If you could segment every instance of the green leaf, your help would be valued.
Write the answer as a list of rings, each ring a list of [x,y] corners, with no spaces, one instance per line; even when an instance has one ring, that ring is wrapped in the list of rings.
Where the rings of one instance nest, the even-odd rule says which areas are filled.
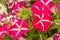
[[[2,39],[3,40],[13,40],[10,35],[6,34]]]
[[[60,0],[53,0],[55,4],[56,3],[60,1]]]
[[[56,19],[53,21],[58,22],[60,23],[60,19]]]
[[[58,32],[60,32],[60,24],[58,27]]]
[[[19,16],[22,20],[27,19],[30,17],[31,17],[32,13],[33,12],[29,9],[31,8],[22,8],[24,9],[19,9],[18,18]]]
[[[32,38],[31,37],[27,37],[26,40],[32,40]]]
[[[6,6],[6,4],[5,0],[0,0],[0,4],[1,3]]]

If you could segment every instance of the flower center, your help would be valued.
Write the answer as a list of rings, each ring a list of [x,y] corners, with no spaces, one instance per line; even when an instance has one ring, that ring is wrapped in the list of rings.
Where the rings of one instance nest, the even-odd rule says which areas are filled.
[[[2,6],[0,6],[0,12],[2,10]]]
[[[22,30],[21,26],[19,26],[18,29],[21,30]]]
[[[40,18],[39,21],[40,23],[42,20],[42,18]]]

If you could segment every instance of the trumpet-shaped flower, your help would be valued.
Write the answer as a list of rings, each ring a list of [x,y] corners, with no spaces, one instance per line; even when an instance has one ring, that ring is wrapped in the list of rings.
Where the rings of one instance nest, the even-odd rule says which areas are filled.
[[[18,38],[22,36],[22,34],[24,34],[29,31],[29,29],[26,23],[27,23],[26,20],[19,20],[16,24],[10,27],[10,33],[13,37]]]
[[[37,29],[41,31],[42,32],[46,32],[48,29],[50,27],[52,18],[49,14],[47,15],[43,13],[38,13],[40,14],[34,14],[35,18],[36,17],[33,21],[32,23],[35,29]]]

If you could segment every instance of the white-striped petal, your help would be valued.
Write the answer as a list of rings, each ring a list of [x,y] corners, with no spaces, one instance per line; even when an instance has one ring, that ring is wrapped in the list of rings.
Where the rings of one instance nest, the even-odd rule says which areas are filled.
[[[33,6],[37,9],[40,10],[38,6]]]
[[[30,29],[24,28],[21,29],[24,30],[28,30]]]
[[[1,21],[5,21],[7,19],[5,17],[1,19]]]
[[[22,21],[19,26],[17,23],[16,24],[18,28],[21,27],[24,21]]]
[[[45,4],[43,0],[40,1],[44,4]]]
[[[9,31],[18,31],[18,28],[14,28]]]
[[[43,19],[44,17],[44,13],[43,13],[41,18]]]
[[[13,25],[17,22],[19,21],[16,19],[15,19],[13,23]]]
[[[35,25],[39,24],[40,22],[39,20]]]
[[[19,30],[16,34],[16,37],[20,32]]]
[[[24,21],[22,21],[20,25],[21,26],[22,26]]]
[[[46,6],[47,5],[53,0],[50,0],[46,2]]]
[[[44,26],[42,22],[40,22],[42,26],[44,32]]]
[[[44,10],[44,6],[43,5],[42,12]]]
[[[47,20],[44,19],[40,21],[50,22],[51,21]]]
[[[16,25],[19,29],[19,26],[16,22]]]
[[[0,36],[2,33],[3,32],[0,32]]]
[[[7,33],[7,31],[3,31],[2,33]]]
[[[12,18],[14,17],[11,15],[6,18],[8,22],[9,20],[10,22],[11,17]]]
[[[41,17],[37,14],[33,14],[36,16],[39,18]]]

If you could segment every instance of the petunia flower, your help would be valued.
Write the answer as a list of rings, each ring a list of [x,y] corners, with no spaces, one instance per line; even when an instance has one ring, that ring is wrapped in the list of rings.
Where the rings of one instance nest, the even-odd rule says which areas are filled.
[[[19,12],[19,8],[25,8],[25,5],[21,2],[17,2],[17,3],[13,5],[12,10],[13,13],[18,13]]]
[[[26,23],[27,23],[26,20],[19,20],[16,24],[10,27],[10,33],[13,37],[18,38],[19,38],[23,35],[21,34],[24,34],[29,31],[29,29]]]
[[[35,17],[32,23],[32,24],[36,30],[37,29],[40,30],[42,32],[46,32],[50,26],[51,24],[52,18],[49,14],[47,15],[43,13],[38,13],[40,14],[34,14],[34,15],[36,18]]]
[[[16,23],[16,21],[17,23],[19,18],[14,15],[10,15],[6,17],[6,23],[9,27],[8,28],[10,28],[10,26],[17,24]]]
[[[54,35],[54,40],[60,40],[60,32],[56,33]]]
[[[31,9],[33,12],[34,13],[40,13],[43,9],[44,5],[40,2],[37,2],[33,4],[31,8]]]
[[[47,14],[51,15],[52,13],[51,9],[50,9],[46,6],[44,6],[42,12],[43,10],[43,13],[47,15]]]
[[[14,4],[14,0],[5,0],[8,6],[8,8],[12,8],[12,7]]]
[[[0,14],[0,20],[5,16],[2,14]]]
[[[49,7],[48,9],[48,6],[44,6],[44,4],[41,4],[43,3],[39,1],[39,2],[34,3],[31,8],[31,9],[33,12],[34,13],[40,13],[41,11],[47,14],[50,14],[51,16],[52,13]]]
[[[12,13],[18,14],[16,13],[18,13],[20,8],[25,8],[25,5],[23,4],[24,3],[19,0],[14,1],[16,0],[11,1],[13,0],[8,1],[10,2],[9,5],[10,3],[9,7],[10,5],[12,9]]]
[[[0,38],[3,38],[5,34],[9,32],[9,29],[8,29],[6,24],[2,25],[4,26],[0,26]]]
[[[51,8],[53,5],[53,0],[36,0],[39,1],[42,3],[44,4],[42,5],[48,6],[46,7]]]
[[[55,5],[56,8],[60,8],[60,2],[57,2]]]

